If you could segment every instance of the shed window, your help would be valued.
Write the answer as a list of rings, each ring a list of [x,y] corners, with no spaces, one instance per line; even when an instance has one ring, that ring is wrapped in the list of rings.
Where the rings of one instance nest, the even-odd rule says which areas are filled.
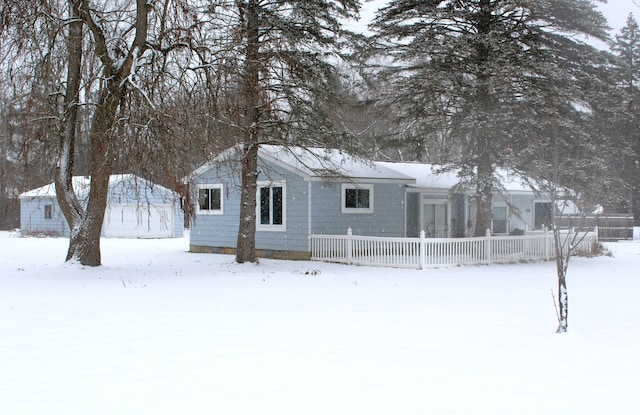
[[[200,185],[198,189],[198,214],[223,214],[223,202],[222,193],[223,189],[222,184],[216,184],[212,185]]]
[[[342,184],[342,213],[373,213],[373,185],[361,184],[357,185],[347,184]]]
[[[257,216],[258,220],[257,225],[257,230],[276,230],[281,231],[286,230],[286,187],[284,183],[280,182],[264,182],[258,183],[257,206]]]
[[[51,205],[44,205],[44,219],[49,220],[51,220],[53,216],[53,206]]]

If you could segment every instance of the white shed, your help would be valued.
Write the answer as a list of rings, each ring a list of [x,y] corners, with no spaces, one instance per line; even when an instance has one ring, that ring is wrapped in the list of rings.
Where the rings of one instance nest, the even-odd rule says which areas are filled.
[[[164,187],[132,174],[112,175],[110,179],[108,201],[101,236],[119,238],[164,238],[181,237],[183,233],[183,215],[178,194]],[[20,196],[21,218],[21,231],[27,233],[46,233],[64,236],[69,236],[69,227],[57,202],[54,185],[50,184],[21,194]],[[74,188],[80,199],[87,200],[90,178],[78,176],[73,178]]]

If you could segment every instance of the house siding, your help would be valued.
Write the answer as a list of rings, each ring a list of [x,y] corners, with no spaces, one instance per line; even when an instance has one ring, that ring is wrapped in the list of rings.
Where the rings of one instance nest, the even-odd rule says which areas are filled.
[[[308,177],[261,158],[259,162],[260,170],[258,181],[286,182],[286,231],[256,231],[256,249],[267,256],[273,256],[269,251],[296,253],[303,252],[308,253],[310,249],[309,233],[318,234],[346,234],[348,228],[352,229],[353,233],[362,235],[400,237],[404,236],[405,224],[405,185],[400,183],[362,182],[373,185],[373,197],[374,209],[372,213],[342,213],[341,184],[346,181],[314,178]],[[190,242],[192,251],[203,252],[233,253],[237,244],[237,235],[239,224],[240,188],[239,165],[223,163],[200,173],[196,179],[196,184],[223,184],[223,215],[197,215],[192,225]],[[311,201],[311,213],[308,209]]]
[[[210,168],[197,178],[196,184],[222,184],[223,211],[223,215],[206,215],[200,214],[196,215],[192,221],[190,235],[190,244],[196,246],[221,247],[235,247],[237,242],[237,235],[239,224],[240,193],[239,178],[235,176],[234,169],[228,166],[221,166],[218,168]]]
[[[312,234],[346,234],[349,227],[355,235],[403,237],[405,229],[405,185],[397,183],[375,183],[363,181],[362,184],[374,184],[374,206],[373,213],[342,213],[341,182],[316,181],[312,183]]]
[[[403,168],[394,173],[393,164],[387,163],[386,171],[348,170],[349,178],[320,178],[316,174],[321,168],[314,169],[308,165],[302,167],[296,162],[267,152],[259,157],[259,182],[284,182],[286,186],[286,226],[272,231],[256,229],[256,249],[258,256],[279,257],[295,257],[295,253],[308,253],[310,249],[309,235],[344,235],[350,227],[354,235],[398,237],[419,235],[421,223],[426,219],[422,217],[425,204],[447,204],[446,235],[454,238],[473,234],[476,206],[469,194],[451,194],[451,187],[416,186],[423,173],[415,177],[402,173]],[[239,225],[240,193],[240,163],[236,159],[233,149],[193,172],[195,184],[223,185],[223,214],[198,214],[193,223],[191,233],[191,250],[195,252],[235,253]],[[522,228],[529,221],[533,221],[533,196],[508,194],[507,200],[500,196],[494,196],[494,205],[507,204],[522,210],[522,220],[514,214],[515,210],[509,209],[509,232]],[[345,210],[342,205],[344,185],[362,185],[361,189],[373,189],[373,209],[363,206]]]
[[[512,195],[511,200],[512,207],[517,209],[517,213],[515,209],[510,209],[511,215],[511,231],[524,231],[528,225],[529,229],[534,229],[534,200],[539,200],[533,195]]]
[[[286,190],[286,200],[285,217],[286,231],[274,231],[256,230],[256,249],[267,251],[301,251],[305,252],[309,250],[308,227],[308,184],[304,177],[293,173],[288,170],[260,158],[258,181],[272,181],[285,182]],[[197,215],[191,229],[191,242],[192,250],[202,250],[198,247],[212,247],[226,249],[230,252],[236,247],[239,224],[241,193],[240,187],[239,166],[233,165],[222,165],[203,172],[197,179],[198,184],[223,184],[223,215]]]
[[[20,208],[21,222],[21,231],[25,233],[37,232],[48,233],[59,236],[70,236],[69,228],[56,200],[52,197],[42,197],[21,199]],[[45,219],[45,205],[52,205],[51,219]]]

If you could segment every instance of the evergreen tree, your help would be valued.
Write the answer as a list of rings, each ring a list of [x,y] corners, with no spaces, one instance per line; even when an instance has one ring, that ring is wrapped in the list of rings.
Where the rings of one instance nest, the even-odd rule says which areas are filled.
[[[617,132],[629,143],[631,150],[631,155],[625,159],[624,169],[622,173],[627,180],[630,190],[630,199],[635,225],[640,225],[640,28],[632,13],[627,18],[626,24],[616,36],[611,45],[611,50],[615,54],[614,67],[620,100],[614,104],[617,111]]]
[[[423,149],[434,147],[438,149],[432,160],[460,170],[463,180],[474,188],[476,205],[475,235],[483,235],[491,226],[492,212],[491,201],[493,192],[501,190],[495,176],[496,167],[513,167],[523,158],[531,141],[549,132],[540,128],[542,117],[550,116],[549,106],[558,106],[558,113],[588,100],[587,91],[581,85],[593,76],[591,61],[597,56],[595,49],[586,43],[586,36],[607,39],[606,21],[592,1],[577,0],[561,1],[531,0],[398,0],[379,10],[371,27],[375,32],[378,55],[393,58],[379,70],[382,79],[393,85],[387,101],[397,113],[401,130],[410,129]]]
[[[354,0],[273,1],[257,0],[212,1],[207,15],[218,22],[218,38],[212,41],[211,64],[225,74],[224,95],[237,97],[232,104],[221,109],[220,119],[234,128],[242,173],[240,222],[238,234],[236,261],[241,262],[255,262],[256,205],[258,168],[257,159],[259,145],[264,143],[306,146],[328,144],[340,146],[346,143],[335,139],[344,136],[334,129],[324,104],[338,98],[326,96],[336,91],[333,84],[343,46],[342,41],[347,34],[342,27],[342,21],[356,16],[361,2]]]

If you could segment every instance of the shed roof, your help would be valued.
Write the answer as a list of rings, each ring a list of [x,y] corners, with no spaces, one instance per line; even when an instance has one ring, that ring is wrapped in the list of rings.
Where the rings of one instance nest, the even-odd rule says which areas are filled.
[[[144,188],[148,189],[155,194],[170,193],[174,193],[171,190],[159,185],[153,183],[141,177],[131,174],[119,174],[115,175],[111,175],[109,185],[110,188],[119,184],[119,183],[132,184],[132,189]],[[22,193],[19,198],[56,197],[55,186],[53,182],[44,186]],[[74,190],[80,199],[84,199],[88,194],[91,178],[88,176],[73,176],[72,181]]]

